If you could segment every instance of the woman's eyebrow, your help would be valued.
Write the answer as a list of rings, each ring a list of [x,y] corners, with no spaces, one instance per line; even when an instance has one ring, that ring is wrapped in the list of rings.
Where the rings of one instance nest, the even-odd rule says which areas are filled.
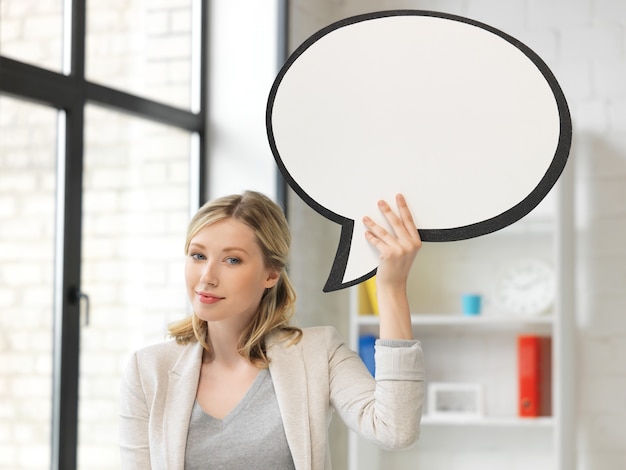
[[[241,247],[235,246],[229,246],[222,248],[221,252],[241,252],[245,254],[248,254],[247,250]],[[189,245],[189,249],[206,249],[206,246],[200,243],[194,242]]]
[[[245,254],[249,253],[243,248],[234,246],[232,247],[227,247],[223,248],[222,252],[233,252],[237,251]]]

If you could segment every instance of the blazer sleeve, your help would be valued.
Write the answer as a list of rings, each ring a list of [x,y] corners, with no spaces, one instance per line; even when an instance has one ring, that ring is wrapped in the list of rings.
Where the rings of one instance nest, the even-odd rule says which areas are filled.
[[[130,359],[126,367],[121,387],[120,406],[120,433],[119,438],[122,470],[150,469],[149,422],[149,410],[145,393],[141,381],[137,358],[137,352]]]
[[[425,393],[423,357],[420,343],[416,341],[405,346],[389,346],[378,340],[375,347],[376,379],[373,378],[358,355],[341,340],[335,329],[329,347],[329,374],[331,403],[348,427],[373,442],[386,449],[398,449],[407,447],[413,444],[419,436],[420,423]]]

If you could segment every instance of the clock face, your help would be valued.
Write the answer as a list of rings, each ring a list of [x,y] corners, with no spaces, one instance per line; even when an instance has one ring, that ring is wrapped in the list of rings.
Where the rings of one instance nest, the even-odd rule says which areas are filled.
[[[552,268],[545,262],[535,259],[522,259],[514,263],[501,273],[497,280],[495,292],[495,301],[502,310],[507,313],[530,315],[535,315],[543,313],[552,306],[555,294],[555,277]]]

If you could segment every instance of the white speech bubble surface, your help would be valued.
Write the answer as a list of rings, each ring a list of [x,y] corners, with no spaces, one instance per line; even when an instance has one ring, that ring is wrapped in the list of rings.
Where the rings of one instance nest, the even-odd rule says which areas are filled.
[[[365,238],[361,219],[365,214],[384,224],[375,203],[381,198],[392,202],[397,192],[406,195],[423,241],[451,241],[475,237],[504,228],[528,214],[547,194],[564,169],[571,142],[571,121],[565,97],[547,65],[525,45],[495,28],[461,17],[435,12],[406,10],[379,12],[348,18],[323,29],[304,42],[290,57],[277,76],[268,98],[267,117],[268,137],[273,154],[287,182],[305,202],[326,217],[342,225],[342,236],[324,292],[336,290],[361,282],[375,273],[379,258]]]

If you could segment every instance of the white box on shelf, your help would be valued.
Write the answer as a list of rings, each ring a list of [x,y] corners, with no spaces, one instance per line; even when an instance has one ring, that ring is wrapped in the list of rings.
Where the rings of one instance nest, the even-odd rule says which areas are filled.
[[[481,384],[473,383],[435,382],[428,385],[428,417],[434,419],[481,419],[484,415],[483,393]]]

